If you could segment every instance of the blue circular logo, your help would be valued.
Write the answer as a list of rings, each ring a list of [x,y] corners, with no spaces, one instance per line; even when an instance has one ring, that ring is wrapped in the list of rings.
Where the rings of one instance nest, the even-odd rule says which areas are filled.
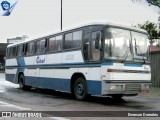
[[[3,10],[7,10],[10,9],[10,3],[6,1],[3,1],[1,4]]]

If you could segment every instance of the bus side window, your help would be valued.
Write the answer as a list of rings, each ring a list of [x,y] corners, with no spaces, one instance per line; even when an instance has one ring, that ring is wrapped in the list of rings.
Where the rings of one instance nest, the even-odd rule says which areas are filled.
[[[12,58],[12,47],[10,47],[9,50],[9,58]]]
[[[56,39],[55,37],[51,37],[50,39],[49,37],[49,44],[48,48],[49,52],[50,52],[54,51],[55,47],[54,49],[55,38]]]
[[[26,55],[33,55],[34,53],[34,42],[30,42],[27,44],[27,48]]]
[[[23,45],[18,45],[17,56],[21,56],[21,46]]]
[[[55,44],[56,51],[61,51],[61,47],[62,39],[62,35],[58,36],[56,36],[56,46]]]
[[[15,58],[16,56],[16,46],[12,47],[11,47],[9,51],[9,58]]]
[[[49,50],[48,48],[49,52],[54,52],[61,51],[61,45],[62,39],[62,35],[58,36],[49,38]]]
[[[89,59],[89,47],[90,49],[89,45],[90,33],[88,33],[84,35],[84,43],[83,50],[84,58],[87,62]]]
[[[69,33],[65,34],[64,48],[67,49],[71,49],[72,48],[73,34],[74,33]]]
[[[45,42],[48,40],[44,39],[40,39],[42,40],[38,40],[36,43],[36,54],[42,54],[46,52],[47,43]]]
[[[73,39],[72,44],[72,48],[80,48],[82,43],[82,31],[75,31],[77,32],[73,32]]]
[[[9,58],[9,54],[10,48],[7,48],[6,57],[7,58]]]
[[[16,58],[18,55],[18,46],[14,47],[16,48],[15,55]]]
[[[26,49],[26,44],[23,44],[23,51],[22,55],[26,55],[26,51],[27,47]]]
[[[91,58],[90,56],[91,60],[96,61],[100,60],[100,56],[101,42],[101,32],[99,31],[95,31],[97,32],[92,32],[91,45]]]
[[[67,50],[72,49],[76,49],[81,48],[82,40],[82,30],[78,31],[77,31],[65,34],[64,49],[69,49]]]
[[[12,56],[10,57],[15,58],[16,56],[16,46],[14,47],[12,47]]]
[[[18,54],[17,56],[23,56],[25,52],[25,49],[24,44],[22,44],[18,46],[18,52],[17,50]]]

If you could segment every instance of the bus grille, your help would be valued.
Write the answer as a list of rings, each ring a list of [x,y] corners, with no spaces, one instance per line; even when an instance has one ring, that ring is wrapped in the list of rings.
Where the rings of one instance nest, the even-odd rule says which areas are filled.
[[[138,94],[140,92],[141,88],[141,84],[126,84],[125,86],[125,90],[124,94]]]

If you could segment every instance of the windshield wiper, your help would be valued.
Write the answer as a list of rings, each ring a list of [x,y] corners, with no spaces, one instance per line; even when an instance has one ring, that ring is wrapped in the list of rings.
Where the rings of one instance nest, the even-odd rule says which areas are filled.
[[[129,53],[131,51],[131,47],[128,47],[126,51],[126,54],[124,55],[125,58],[123,62],[125,62],[128,57]],[[126,56],[126,57],[125,57]]]
[[[129,40],[130,42],[129,42],[129,47],[127,47],[126,52],[123,57],[125,59],[122,62],[124,63],[128,57],[130,51],[132,55],[132,44],[131,44],[131,41]],[[124,57],[125,57],[125,58]]]
[[[128,57],[129,53],[131,49],[131,47],[127,47],[126,51],[125,49],[125,53],[122,57],[120,56],[116,56],[118,60],[121,58],[124,60],[122,60],[120,61],[124,63]],[[125,59],[123,59],[123,58],[124,58]]]

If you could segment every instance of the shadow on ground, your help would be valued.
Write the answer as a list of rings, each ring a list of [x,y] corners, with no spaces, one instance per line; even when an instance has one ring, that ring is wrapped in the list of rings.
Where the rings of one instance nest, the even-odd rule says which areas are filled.
[[[153,107],[151,107],[142,100],[137,100],[142,98],[126,97],[121,98],[123,99],[115,99],[108,96],[108,97],[92,96],[88,96],[86,100],[84,101],[78,101],[81,102],[90,103],[106,105],[107,106],[119,107],[128,108],[134,110],[149,110]],[[51,98],[59,100],[60,99],[71,100],[72,102],[72,100],[76,101],[78,100],[74,100],[76,99],[70,95],[70,93],[61,92],[53,90],[46,89],[32,88],[31,90],[25,91],[18,88],[17,90],[19,90],[17,91],[24,93],[22,92],[29,93],[36,94],[36,96],[43,97]],[[133,98],[135,99],[132,99]]]

